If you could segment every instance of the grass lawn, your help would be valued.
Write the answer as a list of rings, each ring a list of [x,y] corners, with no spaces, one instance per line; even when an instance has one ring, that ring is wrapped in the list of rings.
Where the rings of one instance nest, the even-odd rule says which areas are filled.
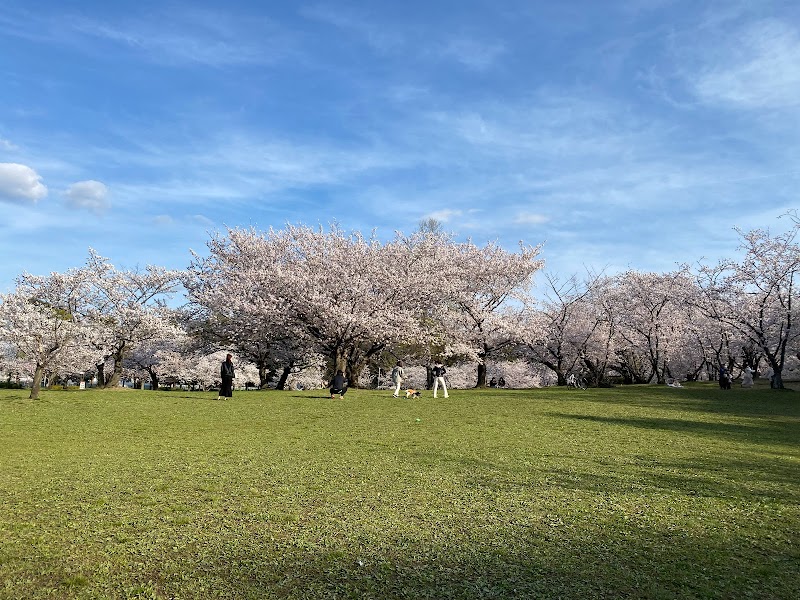
[[[26,391],[0,390],[0,598],[410,598],[749,598],[800,599],[800,393],[762,389],[721,391],[712,383],[681,389],[647,386],[581,391],[563,389],[452,391],[449,398],[392,399],[391,392],[351,390],[343,400],[327,400],[325,392],[236,392],[232,401],[218,401],[213,393],[129,391],[43,391],[40,401],[28,401]]]

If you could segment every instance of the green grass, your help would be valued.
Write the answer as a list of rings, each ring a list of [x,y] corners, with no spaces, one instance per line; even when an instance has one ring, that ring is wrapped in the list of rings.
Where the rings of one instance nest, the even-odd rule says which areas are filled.
[[[216,401],[211,393],[114,391],[43,392],[40,401],[27,401],[25,391],[0,389],[0,598],[716,598],[800,599],[800,393],[759,389],[722,391],[710,384],[679,389],[640,386],[579,392],[564,389],[453,391],[449,399],[393,399],[390,392],[351,390],[343,400],[327,400],[324,392],[236,392],[233,401]]]

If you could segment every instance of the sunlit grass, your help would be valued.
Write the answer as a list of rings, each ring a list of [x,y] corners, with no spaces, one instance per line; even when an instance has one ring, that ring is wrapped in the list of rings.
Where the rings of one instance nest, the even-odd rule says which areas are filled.
[[[574,391],[564,389],[453,391],[450,398],[393,399],[388,392],[350,390],[343,400],[329,400],[325,392],[237,392],[232,401],[217,401],[212,393],[166,392],[43,392],[40,401],[28,401],[24,391],[0,390],[0,598],[9,598],[689,598],[799,598],[800,589],[800,394],[762,389],[722,391],[709,384],[677,390],[663,386]]]

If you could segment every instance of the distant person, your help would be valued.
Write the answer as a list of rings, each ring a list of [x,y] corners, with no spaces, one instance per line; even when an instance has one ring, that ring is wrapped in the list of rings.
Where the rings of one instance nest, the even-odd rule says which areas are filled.
[[[741,386],[746,388],[753,387],[753,371],[749,365],[743,370],[742,381]]]
[[[498,380],[498,387],[504,387],[506,386],[506,382],[504,378],[504,377],[501,376]]]
[[[227,353],[226,360],[222,363],[220,373],[221,381],[221,385],[219,393],[218,400],[221,400],[225,398],[232,398],[233,384],[233,380],[235,377],[234,367],[232,363],[232,355]]]
[[[342,370],[337,370],[331,382],[330,394],[330,398],[334,399],[334,396],[338,394],[342,399],[347,390],[347,382],[345,378]]]
[[[398,360],[394,368],[391,373],[391,379],[395,387],[393,397],[398,398],[400,390],[404,377],[403,362]]]
[[[727,390],[731,389],[731,376],[729,372],[725,366],[721,366],[719,374],[719,384],[721,389]]]
[[[493,388],[497,387],[497,379],[494,377],[492,377],[489,382],[489,387]]]
[[[446,368],[442,365],[440,361],[437,361],[431,371],[433,378],[433,397],[437,399],[437,393],[439,385],[442,385],[444,399],[449,397],[446,385],[445,375],[446,373]]]

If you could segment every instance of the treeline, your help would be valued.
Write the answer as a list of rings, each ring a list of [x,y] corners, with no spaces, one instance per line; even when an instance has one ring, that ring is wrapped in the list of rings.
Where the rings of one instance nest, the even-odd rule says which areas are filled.
[[[245,377],[283,389],[291,376],[314,372],[321,381],[340,368],[354,385],[369,385],[396,360],[427,367],[437,358],[449,365],[475,364],[474,386],[486,386],[487,364],[508,361],[549,373],[553,381],[563,385],[569,373],[580,370],[593,385],[711,378],[722,365],[735,373],[749,367],[757,373],[770,373],[773,387],[781,388],[787,363],[798,355],[793,288],[800,256],[796,239],[798,225],[777,236],[763,229],[740,233],[739,257],[714,264],[686,265],[668,273],[590,273],[562,276],[544,271],[539,247],[521,244],[514,253],[492,243],[482,246],[457,241],[432,220],[410,235],[398,234],[388,243],[357,232],[289,225],[279,230],[230,229],[209,239],[207,255],[193,255],[185,272],[153,267],[131,271],[120,270],[92,250],[84,267],[45,276],[20,275],[15,291],[0,297],[0,339],[4,372],[30,375],[35,398],[44,375],[92,376],[101,385],[116,385],[123,376],[149,378],[155,389],[164,381],[214,385],[214,351],[230,351],[254,370]],[[531,291],[535,279],[546,290],[536,298]],[[185,298],[185,304],[175,309],[177,298]]]

